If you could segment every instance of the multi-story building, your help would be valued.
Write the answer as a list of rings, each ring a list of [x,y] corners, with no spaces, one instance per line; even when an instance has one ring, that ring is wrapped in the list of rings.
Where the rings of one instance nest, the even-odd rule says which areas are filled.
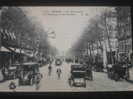
[[[103,46],[103,63],[106,68],[107,63],[108,64],[110,64],[114,63],[114,55],[117,51],[118,47],[118,41],[116,37],[117,31],[116,27],[117,29],[117,21],[116,12],[114,8],[115,7],[111,8],[111,9],[106,15],[106,20],[105,18],[106,22],[106,27],[103,27],[108,29],[104,29],[107,31],[105,33],[104,31],[103,38],[104,36],[102,44]]]
[[[118,53],[119,57],[123,56],[127,56],[129,59],[130,61],[130,56],[132,52],[132,37],[131,22],[131,8],[129,7],[118,7],[116,8],[117,14],[117,21],[118,33],[117,37],[118,35]]]

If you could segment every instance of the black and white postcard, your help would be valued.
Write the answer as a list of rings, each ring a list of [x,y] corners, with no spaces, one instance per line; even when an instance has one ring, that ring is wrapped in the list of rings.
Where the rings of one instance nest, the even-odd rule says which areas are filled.
[[[92,92],[101,91],[99,92],[108,91],[133,91],[133,63],[132,40],[131,8],[130,6],[41,6],[1,6],[0,9],[0,92]]]

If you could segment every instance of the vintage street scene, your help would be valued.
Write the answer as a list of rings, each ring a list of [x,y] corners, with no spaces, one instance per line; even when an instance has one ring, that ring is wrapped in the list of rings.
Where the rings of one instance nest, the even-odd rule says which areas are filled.
[[[20,6],[1,6],[0,9],[0,92],[79,92],[112,91],[133,91],[133,62],[132,39],[131,7],[126,6],[84,6]]]

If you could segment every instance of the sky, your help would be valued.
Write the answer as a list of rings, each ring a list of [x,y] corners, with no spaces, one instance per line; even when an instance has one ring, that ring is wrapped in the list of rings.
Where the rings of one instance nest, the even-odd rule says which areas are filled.
[[[89,23],[89,21],[93,18],[98,15],[100,15],[100,13],[106,9],[108,8],[104,7],[92,7],[94,6],[89,7],[83,6],[85,7],[57,7],[51,6],[53,7],[47,6],[35,7],[29,6],[31,7],[22,7],[22,8],[25,12],[30,18],[31,20],[36,21],[44,27],[44,30],[50,32],[50,31],[54,31],[56,35],[56,37],[57,38],[53,39],[49,37],[49,41],[51,44],[52,45],[56,47],[60,52],[64,52],[68,50],[78,39],[82,34],[85,28]]]

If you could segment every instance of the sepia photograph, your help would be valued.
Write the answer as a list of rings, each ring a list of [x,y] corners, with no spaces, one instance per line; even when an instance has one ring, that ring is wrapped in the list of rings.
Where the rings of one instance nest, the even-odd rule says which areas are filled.
[[[0,92],[94,92],[101,91],[99,92],[110,91],[133,91],[133,58],[132,39],[131,6],[1,6],[0,9]]]

